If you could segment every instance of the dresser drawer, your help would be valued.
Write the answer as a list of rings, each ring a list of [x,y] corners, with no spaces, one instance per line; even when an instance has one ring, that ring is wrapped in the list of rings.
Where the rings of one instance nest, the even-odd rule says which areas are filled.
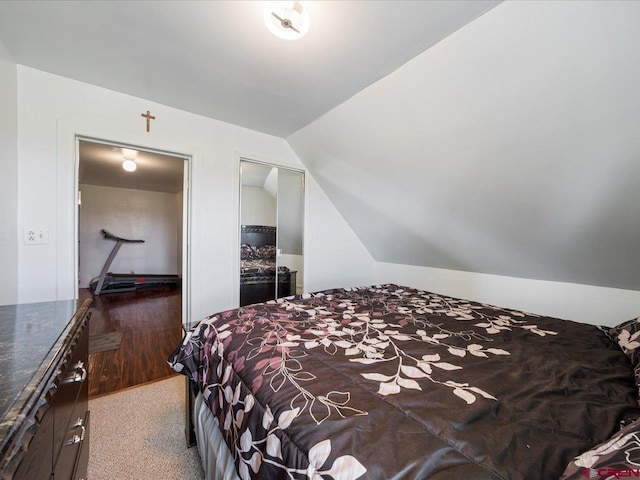
[[[70,355],[63,365],[62,370],[57,379],[58,387],[53,403],[54,409],[54,463],[63,446],[69,439],[69,427],[78,419],[73,416],[76,404],[84,390],[88,395],[87,369],[88,347],[88,328],[85,323],[84,327],[79,331],[70,348]],[[81,413],[82,417],[87,409],[86,404],[87,394],[84,395],[85,403]]]
[[[32,480],[49,479],[50,477],[53,465],[53,456],[51,450],[51,446],[53,441],[54,431],[53,410],[47,408],[39,424],[37,423],[31,426],[25,434],[24,445],[26,452],[19,465],[13,477],[14,480]]]
[[[88,443],[89,433],[89,412],[86,410],[84,416],[75,419],[69,426],[64,444],[62,446],[54,468],[54,478],[68,480],[86,477],[86,469],[89,447]]]
[[[86,430],[85,439],[79,447],[79,450],[76,456],[72,478],[74,480],[85,480],[87,477],[89,454],[89,440],[88,442],[90,426],[90,412],[87,410],[85,418],[85,426]]]
[[[34,304],[28,311],[27,326],[32,325],[34,330],[40,329],[43,317],[62,328],[51,335],[55,340],[47,349],[41,358],[36,358],[28,368],[32,378],[22,388],[15,400],[15,405],[6,414],[12,423],[7,422],[1,426],[9,425],[9,430],[3,430],[2,449],[0,456],[0,478],[16,480],[66,480],[86,478],[88,454],[88,386],[87,377],[89,318],[91,301],[87,300],[71,310],[73,301],[49,302]],[[75,312],[67,323],[63,323],[70,310]],[[10,311],[16,316],[25,306]]]

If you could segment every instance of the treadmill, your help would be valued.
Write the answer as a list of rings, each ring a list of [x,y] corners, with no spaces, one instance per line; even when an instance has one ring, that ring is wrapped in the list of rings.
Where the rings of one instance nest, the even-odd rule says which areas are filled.
[[[144,243],[145,241],[141,239],[128,239],[117,236],[103,229],[101,231],[105,239],[112,240],[116,242],[101,271],[99,276],[91,280],[90,287],[96,295],[111,293],[126,292],[134,291],[143,288],[166,286],[181,286],[181,278],[177,275],[149,274],[122,274],[109,272],[109,269],[119,250],[124,243]]]

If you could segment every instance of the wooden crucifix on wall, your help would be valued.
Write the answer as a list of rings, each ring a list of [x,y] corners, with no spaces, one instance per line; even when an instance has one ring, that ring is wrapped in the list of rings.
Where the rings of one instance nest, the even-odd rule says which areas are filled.
[[[150,120],[152,120],[156,118],[156,117],[151,115],[149,110],[147,110],[145,115],[145,113],[142,113],[141,116],[145,118],[146,118],[146,131],[149,132],[150,132]]]

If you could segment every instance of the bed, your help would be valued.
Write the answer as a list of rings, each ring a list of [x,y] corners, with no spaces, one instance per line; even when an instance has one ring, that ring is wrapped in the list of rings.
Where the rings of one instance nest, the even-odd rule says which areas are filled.
[[[240,306],[268,301],[276,298],[276,283],[278,286],[277,296],[286,296],[295,294],[296,278],[296,273],[283,266],[276,267],[276,227],[257,225],[241,225],[241,264],[240,287]]]
[[[618,478],[623,473],[640,475],[640,435],[636,349],[640,350],[640,318],[610,329],[501,308],[396,285],[338,289],[294,296],[213,314],[188,332],[168,361],[174,369],[188,377],[197,394],[194,421],[207,478],[348,480],[363,479],[539,479]]]

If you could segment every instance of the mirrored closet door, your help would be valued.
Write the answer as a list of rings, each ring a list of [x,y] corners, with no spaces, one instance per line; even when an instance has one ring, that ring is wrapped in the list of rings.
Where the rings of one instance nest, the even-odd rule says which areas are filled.
[[[277,166],[241,159],[240,169],[240,306],[271,300],[280,297],[302,293],[303,289],[304,180],[304,172]]]

